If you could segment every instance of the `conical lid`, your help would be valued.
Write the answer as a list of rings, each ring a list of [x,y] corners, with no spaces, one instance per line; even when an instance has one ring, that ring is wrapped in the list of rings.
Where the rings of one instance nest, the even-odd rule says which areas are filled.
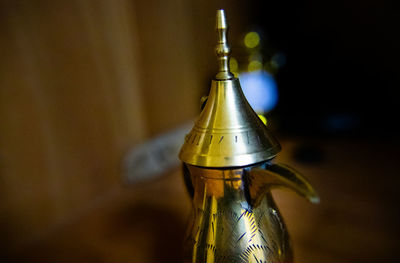
[[[274,157],[280,150],[280,146],[277,140],[273,136],[248,103],[243,93],[238,79],[233,76],[229,69],[229,59],[230,49],[226,42],[227,25],[224,12],[223,10],[217,10],[217,31],[219,40],[216,49],[219,65],[219,72],[212,81],[211,88],[208,98],[203,110],[191,131],[185,138],[185,142],[180,151],[179,158],[184,162],[193,165],[207,167],[231,167],[244,166],[268,160]]]

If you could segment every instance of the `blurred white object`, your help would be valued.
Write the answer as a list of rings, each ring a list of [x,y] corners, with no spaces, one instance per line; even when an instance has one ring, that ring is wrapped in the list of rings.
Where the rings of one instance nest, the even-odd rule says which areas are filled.
[[[154,138],[131,149],[123,160],[124,178],[128,183],[133,183],[158,177],[168,170],[181,164],[180,163],[178,156],[179,151],[185,136],[190,130],[192,123],[180,127],[177,129]]]

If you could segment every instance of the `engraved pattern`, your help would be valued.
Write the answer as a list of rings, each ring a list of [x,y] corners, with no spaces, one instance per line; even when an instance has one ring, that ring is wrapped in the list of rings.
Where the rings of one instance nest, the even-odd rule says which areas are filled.
[[[193,199],[195,211],[192,225],[190,225],[185,244],[185,262],[230,263],[290,263],[291,261],[287,232],[271,196],[268,193],[258,207],[252,207],[246,198],[246,191],[243,181],[230,179],[229,176],[237,176],[238,171],[245,171],[244,170],[226,170],[221,179],[216,179],[214,175],[204,175],[192,174],[196,191]]]

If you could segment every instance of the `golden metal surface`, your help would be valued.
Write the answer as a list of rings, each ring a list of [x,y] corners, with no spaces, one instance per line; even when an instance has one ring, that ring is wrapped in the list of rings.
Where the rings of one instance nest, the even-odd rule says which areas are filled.
[[[185,243],[185,262],[200,263],[242,263],[292,263],[292,255],[286,228],[271,195],[270,190],[277,187],[290,188],[312,202],[318,202],[318,197],[310,184],[295,170],[285,165],[273,164],[269,161],[280,151],[280,145],[250,106],[241,89],[238,79],[233,77],[229,70],[229,48],[226,41],[227,25],[223,9],[217,11],[217,21],[218,43],[216,50],[219,63],[219,71],[212,83],[210,93],[204,108],[190,133],[186,137],[179,156],[183,163],[185,183],[193,199],[193,209]]]
[[[219,67],[219,71],[215,78],[215,79],[220,80],[225,80],[234,78],[234,75],[230,72],[229,63],[229,56],[231,51],[229,46],[227,42],[227,35],[228,25],[226,19],[224,10],[217,10],[216,28],[218,39],[218,43],[215,50],[218,59]]]
[[[270,189],[277,186],[291,188],[309,200],[316,201],[318,198],[311,186],[302,176],[292,169],[282,165],[265,163],[260,165],[234,169],[223,169],[203,168],[189,165],[185,176],[190,177],[194,191],[191,223],[188,228],[185,244],[185,262],[230,263],[240,262],[257,263],[263,262],[286,263],[292,262],[292,253],[290,247],[288,234],[284,223],[270,193]]]
[[[201,114],[190,133],[187,135],[179,156],[182,161],[189,164],[207,167],[228,167],[243,166],[260,162],[273,158],[280,150],[280,145],[250,106],[243,93],[238,79],[233,77],[229,70],[229,57],[230,50],[226,42],[226,35],[227,25],[223,10],[217,11],[217,31],[219,38],[216,51],[220,67],[220,71],[212,81],[211,88],[207,101]]]

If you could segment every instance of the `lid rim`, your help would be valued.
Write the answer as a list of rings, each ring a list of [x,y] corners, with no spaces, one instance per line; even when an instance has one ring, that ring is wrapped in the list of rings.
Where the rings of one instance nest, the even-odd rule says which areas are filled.
[[[179,155],[179,159],[183,162],[190,165],[205,167],[223,168],[224,167],[241,167],[251,165],[256,163],[265,162],[274,158],[281,151],[281,147],[279,144],[274,147],[272,147],[267,150],[257,152],[242,154],[238,155],[238,154],[230,156],[218,155],[193,154],[182,149]]]

